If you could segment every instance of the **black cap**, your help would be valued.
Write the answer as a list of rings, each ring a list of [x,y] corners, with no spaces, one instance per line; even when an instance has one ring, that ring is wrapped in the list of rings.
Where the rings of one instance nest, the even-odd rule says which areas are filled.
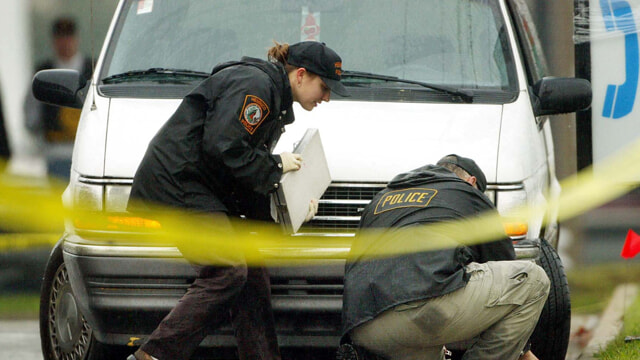
[[[340,81],[342,72],[342,61],[338,54],[323,43],[314,41],[303,41],[289,46],[287,63],[294,66],[301,67],[321,77],[327,86],[334,92],[342,96],[350,96],[348,91]]]
[[[438,161],[437,166],[446,163],[455,165],[461,168],[466,171],[470,175],[476,177],[476,182],[477,186],[480,191],[484,192],[486,191],[487,181],[485,176],[483,172],[474,160],[454,154],[451,154],[444,157]]]

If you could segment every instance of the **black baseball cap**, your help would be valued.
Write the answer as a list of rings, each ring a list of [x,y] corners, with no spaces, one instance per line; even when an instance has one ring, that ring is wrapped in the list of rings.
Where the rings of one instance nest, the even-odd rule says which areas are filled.
[[[480,191],[484,192],[486,191],[487,181],[485,176],[483,172],[474,160],[454,154],[451,154],[444,157],[438,161],[437,165],[439,165],[447,163],[455,165],[461,168],[466,171],[470,175],[476,177],[476,183]]]
[[[342,72],[342,61],[339,55],[323,43],[315,41],[304,41],[293,44],[289,46],[287,63],[294,66],[301,67],[321,77],[327,86],[334,92],[342,96],[350,96],[349,92],[340,81]]]

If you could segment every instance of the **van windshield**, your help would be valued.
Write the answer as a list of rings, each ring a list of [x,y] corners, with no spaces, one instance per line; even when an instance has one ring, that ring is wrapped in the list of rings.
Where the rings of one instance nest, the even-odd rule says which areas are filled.
[[[126,0],[109,46],[100,78],[125,82],[153,82],[170,81],[172,68],[179,72],[178,81],[200,81],[217,63],[247,56],[265,59],[267,49],[274,41],[292,43],[304,40],[323,41],[342,56],[344,71],[379,75],[443,86],[454,89],[469,89],[512,93],[516,88],[514,67],[501,10],[496,0],[216,0]],[[410,89],[420,92],[435,92],[431,89],[404,82],[384,81],[373,76],[366,77],[350,76],[343,80],[357,96],[360,92],[379,92],[385,89],[399,91]]]

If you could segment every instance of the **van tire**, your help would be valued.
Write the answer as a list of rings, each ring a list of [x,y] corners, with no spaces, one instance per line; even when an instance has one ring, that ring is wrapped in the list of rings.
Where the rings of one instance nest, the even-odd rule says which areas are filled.
[[[113,347],[98,343],[93,335],[92,329],[76,305],[76,299],[71,288],[66,267],[64,263],[60,243],[51,252],[46,266],[40,294],[39,322],[41,345],[44,360],[101,360],[111,358]],[[57,329],[66,329],[68,335],[60,335]]]
[[[541,251],[539,260],[539,264],[545,271],[551,283],[549,295],[541,314],[537,325],[531,338],[531,351],[541,360],[561,360],[565,359],[569,341],[570,333],[571,311],[570,296],[568,283],[564,268],[560,258],[556,251],[546,240],[541,239]]]

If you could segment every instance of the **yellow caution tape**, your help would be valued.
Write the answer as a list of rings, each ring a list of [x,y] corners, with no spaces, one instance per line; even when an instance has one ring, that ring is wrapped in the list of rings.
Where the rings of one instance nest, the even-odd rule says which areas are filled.
[[[59,233],[6,233],[4,234],[0,234],[0,252],[19,251],[32,248],[43,247],[51,248],[60,238],[61,234]]]
[[[282,265],[299,263],[300,257],[323,259],[345,258],[350,249],[351,238],[331,239],[324,237],[294,237],[285,235],[278,224],[245,220],[233,221],[234,233],[228,233],[208,217],[174,209],[158,208],[148,217],[132,216],[126,213],[112,214],[64,209],[60,201],[61,187],[54,186],[50,192],[37,192],[5,182],[0,187],[0,228],[16,232],[59,234],[64,221],[72,221],[72,228],[86,241],[102,245],[135,246],[145,245],[162,246],[177,246],[187,259],[200,263],[227,264],[243,260],[250,264],[261,264],[265,257],[276,260]],[[371,237],[366,248],[351,249],[351,256],[391,256],[406,253],[431,250],[464,244],[468,245],[491,241],[504,235],[504,228],[498,225],[505,219],[528,219],[549,209],[558,209],[558,221],[564,221],[611,201],[636,187],[640,174],[640,140],[599,165],[596,172],[590,168],[563,181],[561,195],[543,204],[524,206],[501,215],[488,213],[482,216],[454,222],[432,224],[409,230],[395,228],[393,236],[403,236],[402,246],[377,245],[375,241],[378,231],[368,230],[358,235]],[[49,234],[35,240],[29,235],[0,237],[0,250],[19,248],[30,241],[34,244],[50,243],[56,240]],[[405,231],[413,231],[412,236],[406,236]]]

